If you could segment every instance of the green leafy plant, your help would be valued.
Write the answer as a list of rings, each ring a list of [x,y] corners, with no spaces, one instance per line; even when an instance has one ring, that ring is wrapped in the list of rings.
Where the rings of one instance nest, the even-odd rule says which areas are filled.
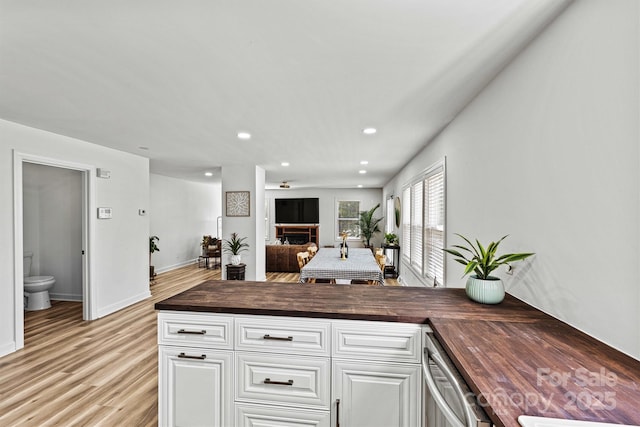
[[[248,251],[249,244],[244,242],[248,237],[239,237],[237,233],[233,232],[229,240],[224,240],[224,244],[223,246],[224,250],[230,252],[234,255],[238,255],[239,253],[244,251]]]
[[[150,236],[149,239],[149,270],[150,278],[153,279],[156,277],[154,266],[151,265],[151,258],[153,252],[160,251],[160,250],[156,243],[160,239],[156,236]]]
[[[392,233],[385,233],[385,239],[387,243],[387,244],[392,245],[397,244],[397,241],[398,237],[396,234]]]
[[[150,254],[155,252],[156,251],[160,251],[160,250],[156,243],[160,239],[156,236],[150,236],[149,241],[150,246],[149,250]]]
[[[455,233],[466,242],[468,246],[458,245],[453,245],[452,248],[445,248],[444,251],[454,256],[454,260],[465,266],[463,277],[468,274],[474,272],[478,279],[491,280],[490,273],[502,265],[510,265],[510,263],[523,260],[535,254],[533,253],[522,253],[506,254],[498,256],[496,253],[499,245],[508,235],[504,236],[496,242],[491,242],[486,248],[476,239],[474,244],[468,239],[462,235]]]
[[[360,233],[367,247],[370,247],[370,240],[374,234],[380,232],[379,224],[384,219],[381,217],[375,217],[373,216],[376,210],[380,207],[380,203],[379,203],[368,211],[361,211],[359,215],[359,223]]]

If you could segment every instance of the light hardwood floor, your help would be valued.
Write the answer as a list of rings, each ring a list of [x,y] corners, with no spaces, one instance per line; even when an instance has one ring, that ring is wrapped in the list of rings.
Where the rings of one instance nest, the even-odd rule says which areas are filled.
[[[194,264],[158,275],[151,287],[152,297],[101,319],[83,322],[81,303],[54,301],[51,309],[25,313],[25,348],[0,359],[0,426],[157,426],[157,344],[155,303],[189,288],[205,280],[220,278],[220,270],[207,270]],[[267,281],[297,282],[299,275],[295,273],[267,273]],[[395,280],[389,280],[389,285],[397,284]]]

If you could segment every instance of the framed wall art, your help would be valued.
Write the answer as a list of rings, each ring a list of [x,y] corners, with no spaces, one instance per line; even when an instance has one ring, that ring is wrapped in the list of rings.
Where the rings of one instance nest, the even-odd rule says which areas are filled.
[[[226,217],[241,217],[250,216],[250,191],[229,191],[225,193],[226,209]]]

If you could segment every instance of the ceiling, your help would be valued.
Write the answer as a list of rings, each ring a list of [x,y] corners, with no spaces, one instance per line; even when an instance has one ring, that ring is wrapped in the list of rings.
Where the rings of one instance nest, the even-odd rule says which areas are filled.
[[[220,180],[220,167],[251,163],[265,168],[268,189],[286,180],[294,188],[382,187],[446,125],[568,2],[553,0],[253,0],[0,0],[0,118],[150,158],[150,172],[201,182]],[[236,138],[240,131],[251,133],[249,141]],[[367,126],[378,129],[374,135],[362,134]]]

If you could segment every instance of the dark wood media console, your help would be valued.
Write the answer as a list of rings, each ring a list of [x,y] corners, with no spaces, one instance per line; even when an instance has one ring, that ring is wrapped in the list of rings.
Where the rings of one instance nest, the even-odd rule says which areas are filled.
[[[285,239],[289,241],[290,244],[299,244],[314,243],[318,246],[319,238],[318,232],[319,226],[317,225],[276,225],[276,238],[280,239],[284,243]]]

